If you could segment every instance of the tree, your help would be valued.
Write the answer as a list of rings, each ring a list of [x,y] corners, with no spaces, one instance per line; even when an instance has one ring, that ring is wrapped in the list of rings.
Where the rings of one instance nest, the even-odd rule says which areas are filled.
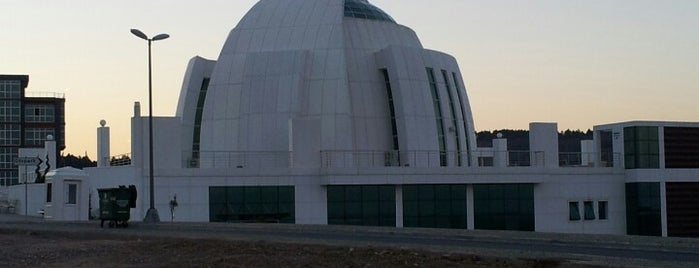
[[[81,169],[88,167],[96,167],[97,163],[91,160],[87,155],[83,156],[77,156],[70,154],[65,155],[61,155],[58,159],[58,164],[57,162],[58,167],[67,167],[69,166],[74,168]]]

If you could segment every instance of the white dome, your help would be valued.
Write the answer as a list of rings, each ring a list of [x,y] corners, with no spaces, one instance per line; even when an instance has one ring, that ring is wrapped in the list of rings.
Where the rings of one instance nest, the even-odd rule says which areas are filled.
[[[309,150],[314,152],[338,150],[361,151],[416,150],[465,151],[475,146],[471,113],[458,66],[454,58],[442,53],[423,49],[417,35],[410,29],[397,23],[386,13],[364,0],[262,0],[257,3],[231,32],[211,72],[202,113],[192,124],[201,126],[200,131],[195,127],[193,151],[210,152],[218,151],[275,152]],[[434,81],[441,104],[434,106],[430,80],[426,70],[431,70]],[[183,92],[189,91],[186,98],[199,97],[199,88],[183,86]],[[188,73],[202,73],[203,68],[192,62]],[[453,138],[445,138],[446,128],[456,130]],[[440,126],[435,124],[435,117],[445,122]],[[195,98],[188,103],[197,103]],[[185,84],[198,85],[189,81]]]

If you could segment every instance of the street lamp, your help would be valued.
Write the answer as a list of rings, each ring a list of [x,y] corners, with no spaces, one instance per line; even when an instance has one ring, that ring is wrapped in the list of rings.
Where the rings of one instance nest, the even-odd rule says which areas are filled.
[[[153,121],[152,98],[152,79],[151,42],[162,40],[169,38],[169,34],[159,34],[150,39],[149,37],[138,29],[131,29],[130,32],[134,35],[144,40],[148,41],[148,77],[149,83],[148,87],[149,93],[149,181],[150,201],[150,205],[143,222],[160,222],[158,212],[154,204],[154,176],[153,153]]]

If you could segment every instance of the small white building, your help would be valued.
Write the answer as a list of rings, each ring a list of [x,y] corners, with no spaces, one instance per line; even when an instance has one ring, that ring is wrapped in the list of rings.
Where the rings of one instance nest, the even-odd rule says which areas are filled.
[[[699,123],[631,122],[594,127],[594,140],[584,142],[582,153],[559,153],[556,123],[531,123],[528,151],[509,151],[505,138],[494,140],[492,148],[476,148],[474,120],[458,64],[452,56],[424,48],[414,31],[394,21],[388,14],[364,0],[260,0],[231,32],[217,61],[194,57],[188,64],[175,116],[154,118],[154,142],[155,206],[163,217],[169,217],[169,202],[177,195],[176,221],[268,221],[305,224],[328,224],[516,230],[550,232],[698,236],[699,219],[686,213],[699,207],[699,162],[695,160],[699,152]],[[132,219],[143,218],[149,206],[148,118],[142,116],[137,103],[132,120],[132,163],[122,166],[101,165],[88,170],[91,192],[96,197],[96,189],[135,184],[139,191],[138,207],[132,211]],[[98,147],[108,152],[103,137]]]
[[[87,173],[81,170],[70,167],[64,167],[49,172],[46,176],[46,200],[44,212],[44,218],[47,219],[61,221],[87,221],[89,218],[89,186],[87,178]]]

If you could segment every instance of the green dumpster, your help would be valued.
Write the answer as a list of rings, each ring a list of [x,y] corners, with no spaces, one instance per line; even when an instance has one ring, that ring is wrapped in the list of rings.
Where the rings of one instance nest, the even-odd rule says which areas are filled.
[[[100,226],[103,227],[105,221],[108,221],[109,228],[118,227],[128,227],[128,221],[130,218],[130,209],[135,207],[137,195],[136,189],[134,185],[127,186],[120,186],[117,188],[98,189],[100,218],[101,222]]]

